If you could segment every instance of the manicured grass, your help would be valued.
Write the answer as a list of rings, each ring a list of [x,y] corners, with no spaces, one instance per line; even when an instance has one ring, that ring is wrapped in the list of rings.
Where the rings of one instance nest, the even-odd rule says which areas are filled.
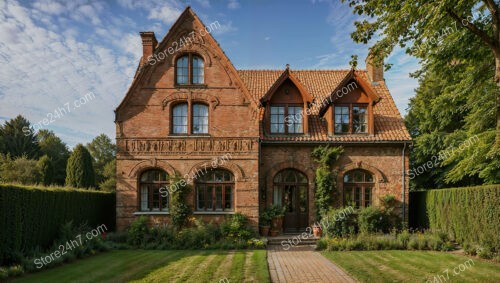
[[[166,251],[126,250],[124,251],[112,251],[51,269],[19,278],[12,282],[217,282],[222,279],[226,278],[231,282],[270,282],[265,250],[235,251]]]
[[[491,263],[454,254],[439,252],[413,251],[362,251],[340,252],[331,252],[325,251],[321,253],[326,257],[331,260],[361,282],[500,282],[500,264]]]

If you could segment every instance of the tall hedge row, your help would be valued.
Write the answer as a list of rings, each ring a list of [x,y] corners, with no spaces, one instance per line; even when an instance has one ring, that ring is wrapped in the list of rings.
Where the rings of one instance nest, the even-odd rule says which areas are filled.
[[[48,247],[58,236],[62,224],[72,220],[75,225],[85,222],[91,227],[96,227],[104,223],[109,231],[114,230],[115,222],[115,194],[104,192],[55,188],[43,188],[4,184],[0,184],[0,264],[15,252],[27,252],[38,246],[43,249]]]
[[[460,243],[466,242],[477,243],[500,249],[500,185],[487,185],[483,186],[432,190],[414,193],[414,198],[418,201],[423,201],[425,205],[419,205],[420,209],[416,209],[419,223],[429,223],[429,228],[440,230],[446,232]]]

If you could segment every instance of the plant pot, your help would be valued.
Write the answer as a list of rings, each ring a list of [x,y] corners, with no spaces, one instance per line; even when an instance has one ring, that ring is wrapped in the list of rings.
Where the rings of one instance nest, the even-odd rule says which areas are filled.
[[[279,230],[277,230],[271,229],[270,231],[270,235],[271,237],[275,237],[279,235]]]
[[[321,226],[313,226],[313,232],[314,236],[319,238],[320,237],[322,236],[322,230]]]
[[[280,232],[282,231],[283,221],[283,216],[276,216],[278,217],[273,217],[271,223],[271,228],[274,230],[278,230],[276,231]]]
[[[266,225],[268,226],[260,226],[260,235],[263,236],[268,236],[270,230],[270,226]]]

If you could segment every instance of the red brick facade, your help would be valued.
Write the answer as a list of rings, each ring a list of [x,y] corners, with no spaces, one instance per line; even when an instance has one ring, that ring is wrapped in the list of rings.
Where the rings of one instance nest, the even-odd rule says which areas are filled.
[[[145,196],[150,192],[140,180],[142,173],[154,169],[161,170],[170,176],[181,175],[195,188],[187,199],[196,217],[219,222],[234,212],[240,212],[248,216],[253,225],[257,226],[259,212],[273,203],[274,176],[286,169],[294,169],[307,177],[307,210],[309,224],[314,221],[314,172],[316,164],[311,160],[311,150],[318,145],[342,145],[346,149],[338,164],[338,190],[334,193],[335,207],[343,204],[343,175],[350,170],[361,169],[373,175],[372,204],[377,205],[381,196],[391,194],[407,207],[408,193],[403,201],[403,184],[408,192],[408,179],[403,183],[403,171],[408,170],[408,152],[403,150],[410,139],[392,99],[383,81],[373,82],[365,71],[294,71],[289,69],[273,71],[237,71],[212,36],[197,33],[205,27],[191,9],[187,8],[162,41],[158,44],[153,33],[141,33],[144,49],[139,68],[128,92],[116,110],[117,158],[117,228],[124,229],[139,215],[148,215],[152,223],[171,221],[168,211],[150,209],[158,198],[152,195]],[[338,100],[343,103],[367,103],[367,133],[335,135],[333,107],[337,100],[328,98],[336,88],[352,81],[358,83],[356,88]],[[301,134],[275,134],[270,129],[270,106],[284,103],[308,109],[320,106],[317,110],[302,116]],[[203,83],[183,85],[178,83],[180,69],[176,69],[177,59],[187,54],[203,59]],[[212,167],[225,170],[233,176],[226,186],[208,184],[203,194],[197,195],[202,186],[198,177]],[[194,105],[205,105],[208,112],[208,133],[195,133],[197,114]],[[186,105],[185,121],[187,130],[181,134],[176,133],[179,122],[174,121],[174,106]],[[190,36],[194,40],[169,54],[169,48]],[[153,62],[146,56],[163,53],[165,59]],[[209,193],[214,195],[213,207],[203,201]],[[189,65],[189,81],[195,76],[194,65]],[[205,204],[205,211],[198,210],[199,203]]]

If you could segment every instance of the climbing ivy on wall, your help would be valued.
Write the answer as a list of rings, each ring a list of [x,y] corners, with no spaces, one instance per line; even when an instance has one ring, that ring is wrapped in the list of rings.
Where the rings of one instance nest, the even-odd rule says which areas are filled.
[[[333,191],[336,189],[336,177],[338,173],[337,170],[333,170],[333,166],[340,157],[344,150],[342,146],[335,147],[331,147],[327,146],[318,146],[312,151],[311,155],[318,166],[315,173],[315,202],[317,219],[319,220],[322,215],[330,209],[333,201],[332,196]]]

